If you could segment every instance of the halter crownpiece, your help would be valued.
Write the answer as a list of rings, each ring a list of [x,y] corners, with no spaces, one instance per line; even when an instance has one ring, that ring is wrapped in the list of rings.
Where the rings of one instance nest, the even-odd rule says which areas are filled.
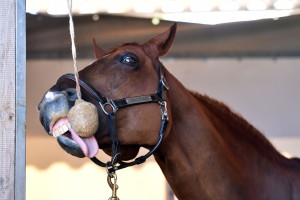
[[[108,99],[97,92],[93,88],[83,81],[79,79],[78,81],[81,88],[85,91],[97,101],[102,110],[107,116],[107,120],[109,128],[112,145],[112,157],[110,162],[104,163],[95,157],[91,158],[94,163],[102,167],[106,167],[108,173],[131,166],[140,164],[145,162],[147,158],[151,156],[160,145],[164,137],[167,127],[169,121],[167,109],[167,101],[166,103],[167,92],[169,88],[167,84],[166,80],[164,76],[164,67],[160,61],[158,69],[159,82],[157,90],[154,94],[132,97],[115,100]],[[118,139],[116,123],[116,117],[115,113],[120,109],[125,107],[137,105],[148,103],[158,103],[161,111],[161,124],[160,129],[158,133],[159,138],[157,144],[146,154],[137,158],[133,161],[129,162],[124,162],[119,159],[120,153],[119,154],[120,147],[120,143]],[[77,82],[73,74],[65,74],[58,79],[57,83],[58,83],[65,79],[71,80]],[[105,109],[109,106],[112,109]]]

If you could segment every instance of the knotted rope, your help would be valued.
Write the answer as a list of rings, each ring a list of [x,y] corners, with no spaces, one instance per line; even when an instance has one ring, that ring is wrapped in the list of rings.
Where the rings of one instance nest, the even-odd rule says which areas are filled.
[[[78,99],[81,100],[81,94],[79,82],[79,77],[77,65],[76,54],[75,37],[74,26],[72,14],[72,0],[67,0],[68,5],[69,21],[69,27],[71,39],[71,45],[73,61],[74,71],[76,83],[76,88]]]

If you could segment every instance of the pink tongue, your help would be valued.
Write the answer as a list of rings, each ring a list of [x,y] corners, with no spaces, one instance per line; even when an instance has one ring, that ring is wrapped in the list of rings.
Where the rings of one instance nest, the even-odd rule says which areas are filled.
[[[94,136],[89,137],[87,138],[83,138],[77,135],[74,130],[70,126],[69,130],[71,133],[72,139],[79,145],[83,152],[85,156],[91,158],[95,157],[98,152],[99,148],[98,144]]]

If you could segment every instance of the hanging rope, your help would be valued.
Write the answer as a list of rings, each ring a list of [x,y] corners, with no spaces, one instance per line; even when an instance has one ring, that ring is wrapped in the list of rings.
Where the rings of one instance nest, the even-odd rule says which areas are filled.
[[[76,83],[76,88],[78,99],[81,100],[81,94],[79,82],[79,77],[77,65],[76,54],[75,37],[74,29],[74,25],[72,15],[72,0],[67,0],[68,5],[69,19],[69,27],[71,39],[71,43],[72,47],[71,46],[72,52],[72,54],[74,66],[74,71]]]

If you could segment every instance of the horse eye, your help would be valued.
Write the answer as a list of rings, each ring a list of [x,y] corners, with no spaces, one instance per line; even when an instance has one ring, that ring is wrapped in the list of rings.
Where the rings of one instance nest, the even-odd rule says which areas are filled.
[[[131,65],[135,65],[138,61],[137,59],[131,56],[125,56],[122,61],[123,64]]]

